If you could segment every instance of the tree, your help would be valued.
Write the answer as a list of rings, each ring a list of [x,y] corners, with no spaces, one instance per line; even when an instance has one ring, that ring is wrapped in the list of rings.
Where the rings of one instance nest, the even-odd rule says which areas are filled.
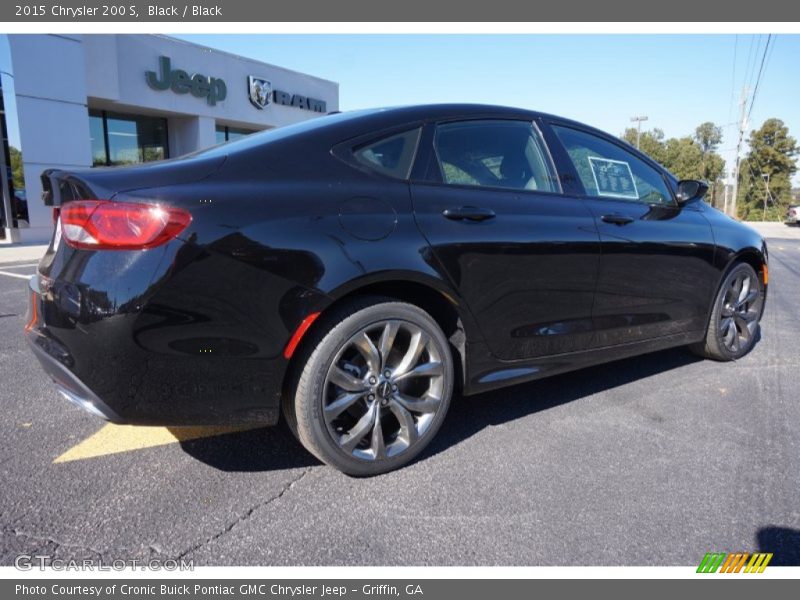
[[[752,131],[749,140],[750,151],[740,166],[740,189],[738,201],[738,209],[739,217],[745,220],[780,220],[785,212],[787,205],[791,203],[791,177],[797,170],[796,158],[800,150],[795,139],[789,135],[788,129],[781,119],[772,118],[765,121],[760,129]]]
[[[722,141],[722,128],[711,122],[704,122],[695,129],[694,139],[700,147],[703,154],[707,155],[716,151]]]
[[[640,150],[661,164],[663,164],[664,154],[664,131],[658,128],[652,129],[654,130],[641,132],[640,141]],[[627,128],[621,138],[635,147],[637,140],[637,128]]]
[[[725,161],[716,151],[722,141],[722,128],[711,122],[705,122],[696,128],[693,136],[666,139],[662,130],[658,129],[641,132],[640,149],[662,165],[680,179],[698,179],[708,182],[710,190],[707,200],[716,206],[723,189],[721,182],[725,172]],[[635,146],[637,133],[636,128],[628,128],[623,135],[623,139]]]
[[[9,154],[10,164],[12,171],[12,182],[15,190],[24,190],[25,188],[22,159],[22,155],[19,149],[9,145]]]

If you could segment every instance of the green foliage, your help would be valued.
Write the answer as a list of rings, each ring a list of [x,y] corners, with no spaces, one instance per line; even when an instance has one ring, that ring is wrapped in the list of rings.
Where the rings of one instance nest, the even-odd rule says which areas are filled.
[[[25,186],[22,161],[22,155],[19,149],[9,145],[9,157],[12,170],[13,184],[15,190],[24,190]]]
[[[680,179],[697,179],[707,181],[711,189],[707,198],[713,205],[721,204],[721,195],[723,190],[722,179],[725,173],[725,160],[716,152],[722,140],[722,128],[709,121],[697,127],[693,136],[666,139],[662,130],[656,128],[650,131],[641,131],[640,149],[667,169]],[[636,128],[628,128],[621,137],[632,145],[636,145],[637,132]]]
[[[642,131],[640,138],[640,150],[661,164],[664,164],[664,131],[658,128],[648,131]],[[637,128],[629,128],[625,130],[622,138],[630,144],[635,147],[637,142]]]
[[[740,185],[738,199],[738,216],[744,220],[778,220],[782,219],[787,207],[792,201],[791,177],[797,170],[796,158],[800,152],[800,148],[794,138],[789,135],[788,128],[780,119],[772,118],[765,121],[760,129],[752,131],[749,140],[750,151],[740,166]]]
[[[705,122],[696,128],[694,138],[704,154],[715,152],[719,146],[722,140],[722,128],[711,122]]]

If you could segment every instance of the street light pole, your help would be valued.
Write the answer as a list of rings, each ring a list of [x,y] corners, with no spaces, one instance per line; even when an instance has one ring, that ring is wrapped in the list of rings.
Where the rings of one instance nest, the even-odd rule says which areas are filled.
[[[637,122],[637,137],[636,146],[638,150],[640,147],[641,127],[641,123],[648,120],[648,116],[641,116],[631,117],[631,122]]]

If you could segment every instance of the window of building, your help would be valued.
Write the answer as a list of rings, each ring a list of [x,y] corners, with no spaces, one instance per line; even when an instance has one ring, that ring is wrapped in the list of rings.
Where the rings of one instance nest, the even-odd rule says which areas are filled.
[[[242,138],[254,132],[246,129],[226,126],[220,125],[216,125],[216,143],[218,144]]]
[[[25,227],[29,221],[28,200],[24,176],[22,147],[19,133],[14,82],[7,46],[0,53],[0,175],[2,179],[0,187],[0,239],[4,239],[7,228]],[[7,44],[6,36],[0,36],[0,44]]]
[[[104,111],[90,110],[90,132],[93,166],[111,166],[142,163],[168,158],[167,122],[165,118],[137,115],[128,115]]]
[[[389,136],[376,141],[371,142],[354,150],[354,157],[360,163],[382,174],[401,179],[405,179],[409,176],[421,130],[418,128]]]
[[[587,132],[565,127],[555,126],[554,130],[565,148],[576,170],[587,195],[652,204],[673,204],[672,196],[660,172],[620,146]]]
[[[443,182],[452,185],[482,186],[537,191],[558,192],[559,188],[553,167],[540,133],[530,122],[507,120],[486,120],[449,123],[437,127],[435,145]]]

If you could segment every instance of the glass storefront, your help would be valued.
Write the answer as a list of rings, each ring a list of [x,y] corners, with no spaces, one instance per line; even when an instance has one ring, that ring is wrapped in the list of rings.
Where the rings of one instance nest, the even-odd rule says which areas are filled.
[[[168,145],[167,122],[165,118],[137,115],[129,115],[91,109],[89,113],[92,157],[94,166],[115,166],[148,162],[168,158]]]
[[[254,131],[245,129],[225,126],[221,125],[216,125],[216,140],[217,144],[238,139],[255,132]]]
[[[29,219],[28,210],[28,201],[23,170],[22,151],[17,120],[14,81],[7,36],[0,36],[0,208],[0,239],[4,239],[12,228],[27,227]]]

